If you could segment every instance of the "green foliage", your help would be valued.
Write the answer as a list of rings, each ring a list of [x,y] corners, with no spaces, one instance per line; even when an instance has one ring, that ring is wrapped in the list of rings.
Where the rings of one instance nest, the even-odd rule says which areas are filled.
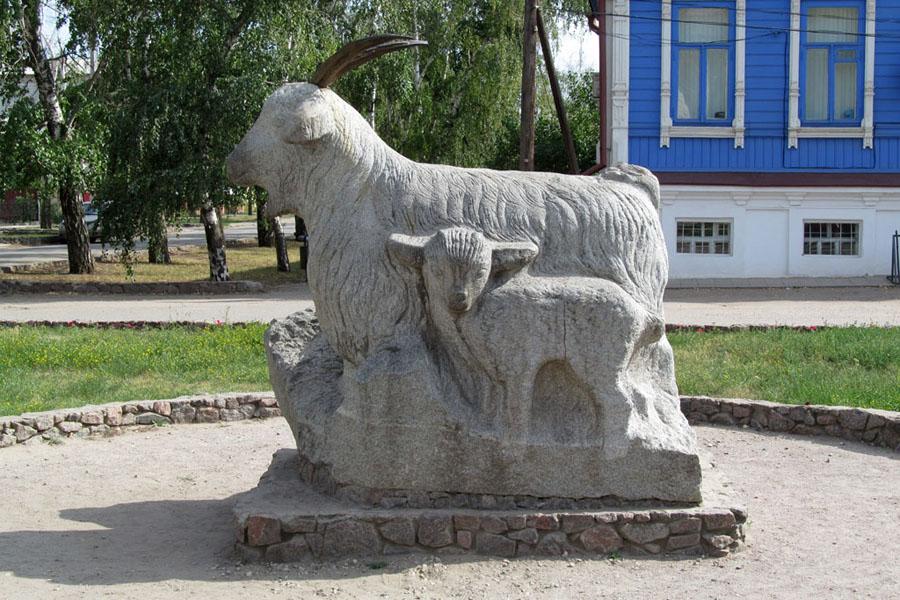
[[[599,115],[597,103],[592,94],[592,73],[562,73],[560,79],[569,124],[576,150],[580,172],[595,164],[596,148],[599,131]],[[535,170],[569,173],[569,165],[560,127],[549,86],[546,82],[539,89],[535,127]],[[516,169],[518,164],[519,144],[519,115],[510,115],[503,123],[504,136],[489,164],[492,168],[505,169]]]
[[[65,181],[77,189],[88,190],[94,187],[105,156],[101,146],[104,131],[95,96],[88,91],[87,74],[83,70],[77,40],[87,34],[74,23],[67,23],[72,37],[63,49],[61,62],[70,66],[57,81],[61,108],[68,124],[64,136],[54,140],[48,131],[46,117],[37,100],[24,93],[22,86],[26,76],[25,49],[17,15],[19,1],[0,0],[0,96],[7,106],[0,118],[0,189],[36,190],[45,199]],[[85,7],[78,0],[57,2],[56,7],[62,15]],[[55,26],[60,27],[68,22],[63,15]]]
[[[208,201],[216,205],[235,206],[246,201],[247,191],[232,189],[224,174],[224,159],[254,120],[265,97],[281,83],[311,71],[322,56],[323,33],[328,31],[321,12],[312,10],[312,0],[287,3],[270,0],[220,0],[198,4],[164,1],[152,3],[152,7],[118,4],[106,18],[102,38],[116,42],[106,53],[113,76],[104,82],[108,102],[108,170],[97,195],[110,237],[126,247],[135,235],[146,236],[160,214],[171,224],[182,220],[185,212],[193,211]]]

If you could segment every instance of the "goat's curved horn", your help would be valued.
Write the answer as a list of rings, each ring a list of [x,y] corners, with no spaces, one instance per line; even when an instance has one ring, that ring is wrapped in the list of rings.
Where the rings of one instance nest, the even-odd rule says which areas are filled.
[[[346,72],[387,53],[405,48],[427,45],[427,41],[396,35],[377,35],[350,42],[341,48],[325,61],[319,65],[310,82],[322,88],[327,88]]]

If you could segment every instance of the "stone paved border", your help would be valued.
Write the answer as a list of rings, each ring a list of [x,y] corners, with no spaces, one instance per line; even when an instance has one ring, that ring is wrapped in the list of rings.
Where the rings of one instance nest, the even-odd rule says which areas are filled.
[[[900,453],[900,412],[837,406],[811,405],[788,405],[756,400],[721,399],[699,396],[682,396],[681,408],[691,424],[704,423],[733,426],[747,426],[762,430],[803,435],[835,437],[888,448]]]
[[[222,282],[202,281],[180,282],[138,283],[125,282],[121,283],[98,282],[84,283],[38,281],[4,280],[0,282],[0,295],[61,293],[88,294],[177,295],[194,294],[214,295],[244,293],[259,293],[267,290],[262,283],[254,281],[236,281]]]
[[[17,417],[0,417],[0,449],[31,441],[44,440],[53,443],[67,437],[81,437],[123,434],[127,429],[188,423],[208,423],[280,416],[281,412],[273,393],[244,393],[186,397],[167,400],[131,402],[57,410],[46,412],[25,414]]]
[[[322,559],[414,553],[473,554],[505,557],[586,554],[666,554],[723,556],[744,546],[747,511],[741,507],[701,506],[686,508],[656,507],[644,509],[626,507],[600,511],[506,510],[367,508],[317,493],[296,476],[299,465],[296,451],[278,450],[257,487],[239,496],[234,505],[236,547],[244,562],[292,562],[308,558]]]
[[[190,423],[205,423],[280,416],[281,412],[272,392],[181,397],[170,400],[130,402],[65,409],[0,418],[0,449],[37,438],[56,441],[66,437],[97,435],[115,435],[133,427]],[[835,406],[809,405],[788,405],[756,400],[722,399],[700,396],[682,396],[681,409],[692,424],[704,423],[729,426],[744,426],[762,430],[803,435],[835,437],[887,448],[900,453],[900,412]]]
[[[677,510],[534,513],[486,511],[475,514],[448,510],[397,514],[386,510],[372,514],[322,515],[300,513],[281,518],[255,513],[236,525],[237,549],[243,561],[282,563],[306,559],[339,558],[413,553],[472,554],[504,557],[525,556],[551,556],[581,554],[604,555],[615,553],[637,555],[669,554],[723,556],[742,548],[745,538],[746,513],[739,509],[698,508],[686,510]]]

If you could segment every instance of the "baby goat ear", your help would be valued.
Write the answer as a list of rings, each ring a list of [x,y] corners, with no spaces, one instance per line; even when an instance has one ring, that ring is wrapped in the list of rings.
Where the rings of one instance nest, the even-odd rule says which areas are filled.
[[[312,98],[301,102],[285,125],[282,137],[285,142],[291,144],[304,144],[313,142],[329,134],[335,129],[335,125],[333,113],[328,103],[318,98]]]
[[[430,236],[410,236],[402,234],[391,234],[386,243],[386,247],[389,255],[392,259],[400,263],[413,268],[421,268],[424,262],[424,248]]]
[[[517,271],[534,261],[538,254],[539,250],[537,246],[530,242],[494,242],[492,254],[492,271],[496,273],[507,271]]]

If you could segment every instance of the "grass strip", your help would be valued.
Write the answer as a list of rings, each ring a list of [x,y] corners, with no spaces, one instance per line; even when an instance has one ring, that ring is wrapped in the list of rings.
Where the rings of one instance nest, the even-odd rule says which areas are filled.
[[[172,398],[178,395],[270,389],[262,339],[266,324],[194,327],[176,326],[148,329],[112,329],[54,326],[17,326],[0,328],[0,416],[107,402]],[[900,328],[830,328],[807,331],[776,329],[764,331],[678,331],[668,334],[675,351],[678,384],[682,394],[749,398],[796,404],[847,405],[900,411]]]

